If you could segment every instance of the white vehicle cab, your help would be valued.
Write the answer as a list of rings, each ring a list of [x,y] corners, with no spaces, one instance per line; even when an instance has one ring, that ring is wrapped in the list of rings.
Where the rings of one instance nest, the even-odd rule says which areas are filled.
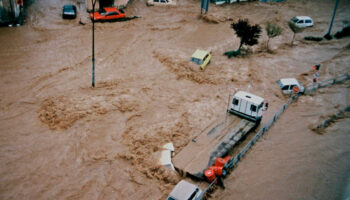
[[[201,200],[204,194],[202,190],[198,187],[186,181],[182,180],[175,186],[175,187],[171,192],[168,197],[167,200]]]
[[[267,106],[265,108],[264,105],[264,99],[260,97],[247,92],[241,91],[239,91],[234,95],[232,103],[228,111],[232,113],[243,117],[256,122],[259,123],[261,120],[263,113]]]
[[[299,81],[294,78],[284,78],[277,81],[276,81],[279,86],[284,94],[292,94],[293,92],[296,93],[304,93],[305,91],[305,89],[301,83],[299,83]]]
[[[294,23],[299,27],[301,28],[312,27],[314,24],[312,18],[307,16],[298,16],[294,17],[290,20]]]

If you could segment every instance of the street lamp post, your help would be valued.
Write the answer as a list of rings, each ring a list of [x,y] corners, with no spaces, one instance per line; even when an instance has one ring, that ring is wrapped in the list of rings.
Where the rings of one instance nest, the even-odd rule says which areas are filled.
[[[95,8],[96,0],[92,0],[93,10],[92,28],[92,87],[95,87],[95,60],[94,49],[95,51],[94,46],[94,20]]]

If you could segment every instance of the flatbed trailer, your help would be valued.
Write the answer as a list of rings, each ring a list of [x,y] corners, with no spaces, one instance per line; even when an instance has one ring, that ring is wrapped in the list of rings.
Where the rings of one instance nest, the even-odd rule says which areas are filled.
[[[222,157],[226,155],[246,134],[256,127],[257,123],[226,112],[225,118],[213,123],[203,131],[196,137],[173,158],[173,163],[177,171],[183,176],[189,175],[200,179],[204,179],[204,171],[214,164],[217,157]]]

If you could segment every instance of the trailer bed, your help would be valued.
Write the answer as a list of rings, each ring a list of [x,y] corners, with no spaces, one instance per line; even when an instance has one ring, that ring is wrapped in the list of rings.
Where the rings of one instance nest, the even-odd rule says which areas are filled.
[[[175,167],[180,173],[181,175],[185,176],[188,174],[196,177],[202,179],[204,178],[203,174],[206,169],[213,164],[214,164],[217,157],[221,157],[227,154],[249,131],[255,127],[256,123],[239,117],[238,116],[227,113],[225,118],[221,122],[212,124],[202,132],[177,154],[175,156],[173,159],[173,163]]]

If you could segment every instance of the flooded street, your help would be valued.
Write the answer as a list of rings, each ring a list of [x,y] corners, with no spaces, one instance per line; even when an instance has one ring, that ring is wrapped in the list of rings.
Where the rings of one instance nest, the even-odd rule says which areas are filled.
[[[91,88],[91,23],[85,10],[78,10],[78,17],[74,20],[63,20],[61,16],[62,6],[69,1],[35,0],[27,9],[26,23],[20,27],[0,27],[0,199],[164,199],[181,178],[177,173],[170,172],[155,164],[156,155],[164,143],[173,142],[176,154],[199,132],[226,113],[228,96],[241,89],[259,95],[269,102],[269,110],[265,113],[262,124],[267,122],[288,98],[282,94],[275,81],[281,78],[296,77],[306,86],[312,83],[312,66],[321,63],[320,81],[350,72],[350,38],[326,40],[317,43],[303,40],[304,35],[323,36],[328,28],[334,2],[325,0],[308,1],[299,0],[276,3],[248,2],[219,6],[210,3],[210,16],[218,23],[211,23],[199,18],[200,2],[196,0],[179,0],[177,7],[147,7],[144,1],[133,1],[125,10],[128,16],[141,16],[131,22],[95,23],[96,88]],[[349,115],[337,120],[321,134],[314,132],[310,128],[350,105],[349,82],[318,90],[313,96],[305,95],[292,104],[275,124],[243,159],[238,166],[225,180],[226,190],[219,188],[210,196],[214,199],[347,199],[350,194],[350,124]],[[252,54],[245,57],[228,59],[222,53],[239,47],[239,40],[230,27],[231,22],[247,17],[250,22],[264,26],[267,21],[273,21],[282,27],[282,35],[271,40],[269,45],[274,53],[264,51],[267,39],[264,31]],[[307,15],[313,17],[315,25],[297,35],[292,48],[290,44],[293,35],[286,22],[295,15]],[[197,70],[189,61],[191,55],[197,48],[211,50],[213,55],[212,61],[204,71]],[[350,24],[350,5],[348,1],[340,1],[333,28],[333,33]],[[88,22],[85,26],[79,24],[79,18]]]

